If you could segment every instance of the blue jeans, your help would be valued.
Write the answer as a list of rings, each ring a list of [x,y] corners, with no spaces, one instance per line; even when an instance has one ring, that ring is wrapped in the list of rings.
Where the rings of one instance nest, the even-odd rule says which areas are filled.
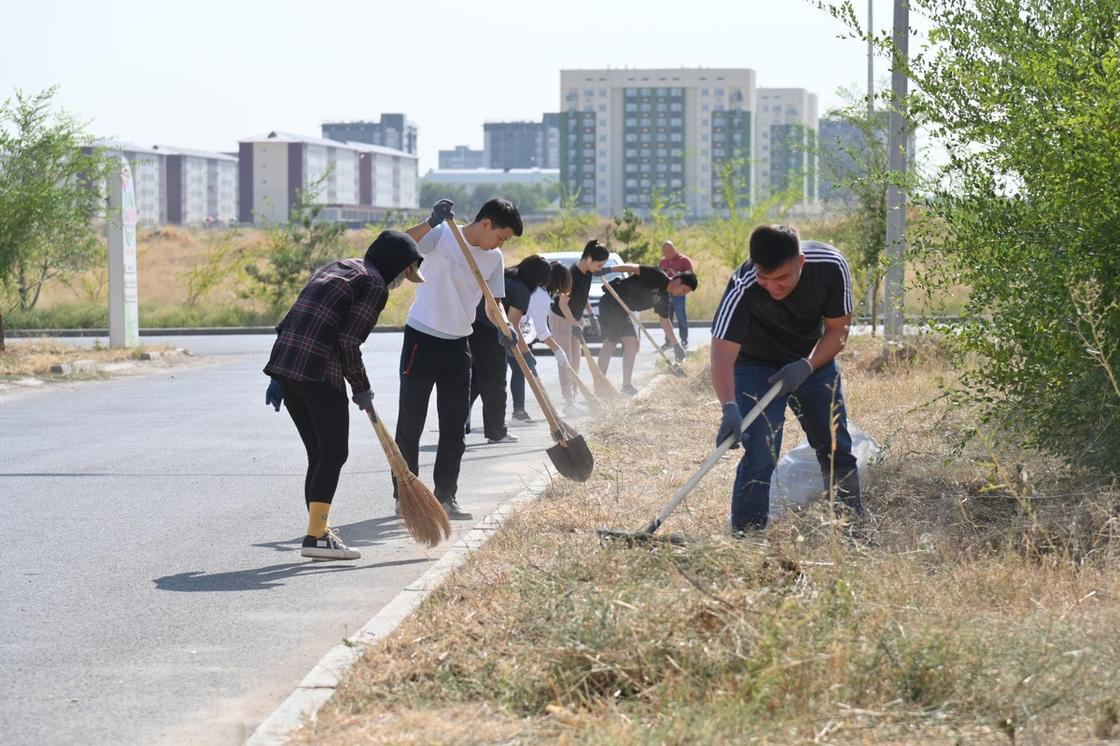
[[[675,316],[678,326],[680,341],[682,345],[687,344],[688,340],[688,322],[686,308],[686,304],[687,296],[682,295],[680,296],[670,296],[670,316],[671,320]]]
[[[733,529],[764,528],[768,521],[770,483],[781,449],[785,408],[788,402],[815,452],[822,471],[823,489],[834,494],[838,505],[842,504],[858,517],[863,514],[856,460],[851,451],[852,443],[848,430],[840,371],[834,360],[816,371],[793,394],[776,397],[745,431],[742,441],[744,452],[738,467],[733,491],[731,516]],[[737,362],[734,371],[738,405],[744,416],[772,385],[766,380],[779,369],[775,366]],[[830,424],[834,417],[836,426],[834,442]]]
[[[525,378],[518,364],[512,354],[507,355],[507,361],[511,371],[509,387],[513,403],[513,412],[525,411]]]

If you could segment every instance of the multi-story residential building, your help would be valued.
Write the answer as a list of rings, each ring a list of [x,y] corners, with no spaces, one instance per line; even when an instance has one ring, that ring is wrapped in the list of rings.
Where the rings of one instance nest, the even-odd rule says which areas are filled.
[[[100,140],[94,143],[94,147],[101,149],[104,155],[124,157],[130,164],[139,214],[139,225],[154,227],[167,222],[167,209],[165,177],[165,157],[163,151],[122,141]],[[91,152],[93,148],[85,148],[86,152]]]
[[[440,170],[453,169],[472,169],[483,168],[485,164],[485,150],[473,150],[467,146],[461,145],[449,150],[438,150],[438,162]]]
[[[166,199],[166,222],[171,224],[192,225],[229,224],[238,221],[238,158],[224,153],[180,148],[174,146],[156,145],[155,149],[164,156],[164,179]]]
[[[304,192],[311,201],[343,208],[355,208],[346,214],[357,214],[359,208],[370,208],[362,214],[373,214],[378,210],[415,209],[418,205],[417,177],[418,157],[400,150],[357,142],[345,142],[273,131],[265,135],[240,140],[239,218],[242,223],[286,223],[299,193]]]
[[[423,178],[424,182],[460,186],[471,188],[481,185],[492,186],[500,186],[513,184],[536,185],[559,181],[560,173],[558,169],[541,169],[537,168],[521,169],[497,169],[477,168],[475,169],[446,169],[430,170]]]
[[[748,202],[753,198],[754,182],[749,164],[753,157],[756,102],[755,72],[748,69],[673,69],[561,70],[560,157],[561,179],[570,193],[578,195],[581,203],[604,215],[616,214],[629,207],[639,213],[648,212],[657,198],[684,206],[690,217],[703,217],[719,213],[725,209],[725,177],[737,201]]]
[[[381,115],[379,121],[368,120],[324,123],[321,127],[323,138],[345,142],[354,142],[377,145],[417,155],[417,127],[402,113],[386,113]]]
[[[559,150],[559,113],[545,113],[540,122],[524,121],[500,122],[488,122],[484,124],[484,141],[485,167],[495,169],[534,168],[558,168]]]
[[[800,88],[758,88],[758,124],[755,134],[755,179],[759,196],[764,197],[793,188],[797,204],[804,206],[817,202],[818,164],[816,150],[818,120],[817,95]]]

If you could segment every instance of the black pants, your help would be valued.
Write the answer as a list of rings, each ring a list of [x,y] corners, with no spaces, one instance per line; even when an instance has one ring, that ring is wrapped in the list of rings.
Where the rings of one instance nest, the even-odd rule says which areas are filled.
[[[481,395],[482,401],[484,435],[489,439],[498,440],[504,437],[507,431],[505,419],[506,405],[506,368],[507,352],[498,340],[498,331],[492,325],[475,322],[469,341],[472,360],[472,372],[470,398],[470,406]]]
[[[419,443],[426,419],[432,388],[436,387],[436,401],[439,424],[439,438],[433,475],[434,493],[443,503],[455,498],[462,456],[464,452],[464,427],[469,412],[471,369],[471,354],[466,337],[451,340],[434,337],[406,326],[400,362],[400,394],[395,440],[410,469],[418,474]]]
[[[341,470],[348,457],[348,403],[346,395],[330,384],[325,382],[295,381],[279,377],[285,406],[297,429],[307,452],[308,466],[305,482],[305,503],[316,502],[332,503]]]

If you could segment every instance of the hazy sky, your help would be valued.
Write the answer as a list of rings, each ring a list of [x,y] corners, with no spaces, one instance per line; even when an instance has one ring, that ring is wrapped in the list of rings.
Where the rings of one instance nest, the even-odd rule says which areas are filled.
[[[866,86],[865,45],[837,38],[845,29],[808,0],[688,0],[682,2],[590,0],[454,2],[431,0],[407,2],[312,0],[194,0],[187,2],[100,0],[0,0],[0,98],[8,98],[18,87],[30,92],[58,84],[61,105],[87,120],[95,133],[149,145],[157,143],[213,150],[235,150],[237,139],[277,129],[318,136],[323,120],[376,118],[382,112],[405,112],[418,126],[422,173],[437,165],[437,150],[460,144],[481,148],[484,120],[538,119],[543,111],[559,111],[559,71],[563,68],[622,67],[753,67],[761,87],[803,87],[820,95],[822,113],[838,102],[837,87]],[[890,26],[891,0],[874,0],[875,27]],[[876,78],[886,80],[886,63],[876,61]],[[867,0],[855,0],[862,14]]]

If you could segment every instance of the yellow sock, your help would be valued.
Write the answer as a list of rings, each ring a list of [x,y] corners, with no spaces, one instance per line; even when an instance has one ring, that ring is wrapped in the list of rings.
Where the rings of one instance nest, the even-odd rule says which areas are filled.
[[[329,512],[331,507],[330,503],[316,502],[309,502],[309,506],[308,526],[307,535],[317,538],[322,537],[326,532]]]

